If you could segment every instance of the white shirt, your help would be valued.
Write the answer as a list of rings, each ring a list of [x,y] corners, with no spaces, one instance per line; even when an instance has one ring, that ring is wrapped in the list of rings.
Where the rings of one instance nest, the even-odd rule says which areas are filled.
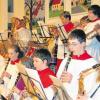
[[[89,100],[100,100],[100,86],[92,98],[89,98]],[[96,90],[100,83],[96,83],[94,87],[93,85],[93,87],[89,93],[88,94],[90,97],[92,95],[95,90]]]
[[[71,59],[71,61],[68,67],[68,70],[67,71],[73,75],[73,77],[71,83],[63,83],[64,86],[69,95],[70,96],[71,96],[73,100],[77,100],[76,99],[78,92],[78,81],[80,72],[82,72],[82,71],[87,69],[90,68],[97,63],[93,58],[88,58],[90,59],[83,60]],[[62,62],[59,68],[57,73],[57,77],[60,78],[62,73],[65,68],[64,68],[66,64],[67,58],[67,56]],[[95,76],[91,79],[92,78],[88,78],[88,81],[86,81],[84,84],[86,84],[88,84],[89,85],[87,85],[88,86],[84,85],[87,87],[88,87],[88,90],[87,91],[92,88],[90,87],[94,85],[94,83],[91,83],[91,85],[87,82],[89,81],[93,81],[95,79],[96,75],[93,75]]]

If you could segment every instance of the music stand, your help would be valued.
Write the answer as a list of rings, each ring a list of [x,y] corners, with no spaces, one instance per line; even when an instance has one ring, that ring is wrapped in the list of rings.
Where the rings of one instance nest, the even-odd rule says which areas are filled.
[[[18,69],[25,84],[27,91],[32,94],[32,95],[37,97],[38,98],[40,99],[38,100],[47,100],[47,98],[44,91],[42,86],[40,82],[37,80],[29,76],[29,75],[25,69],[25,66],[24,65],[20,63],[21,64],[17,64]],[[28,69],[31,70],[33,69]],[[33,74],[34,74],[34,73],[33,72]],[[42,97],[42,98],[41,99],[41,97]]]
[[[58,23],[58,29],[60,33],[60,36],[62,40],[62,42],[64,46],[64,59],[65,57],[66,53],[65,50],[66,52],[66,47],[67,43],[68,33],[65,32],[64,25],[60,26]]]
[[[43,21],[39,21],[37,22],[41,31],[42,37],[46,37],[44,38],[49,37],[50,37],[50,35],[48,29],[48,28]]]

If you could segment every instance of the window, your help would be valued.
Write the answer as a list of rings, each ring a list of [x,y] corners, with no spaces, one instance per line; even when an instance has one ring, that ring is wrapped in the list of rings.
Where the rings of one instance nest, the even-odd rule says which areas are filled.
[[[13,0],[8,0],[8,12],[13,12]]]

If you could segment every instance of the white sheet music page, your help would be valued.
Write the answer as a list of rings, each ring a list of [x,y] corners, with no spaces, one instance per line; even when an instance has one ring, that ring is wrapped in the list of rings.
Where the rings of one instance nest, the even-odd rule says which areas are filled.
[[[62,39],[66,39],[65,38],[67,39],[68,38],[68,34],[64,28],[64,26],[60,20],[59,23],[56,23],[55,26],[57,26],[59,31],[61,34],[60,34]]]
[[[29,76],[29,77],[33,78],[34,84],[39,88],[41,92],[43,92],[42,89],[43,88],[44,89],[39,76],[37,71],[33,69],[25,68],[26,71]],[[40,85],[41,85],[41,86],[40,87]]]
[[[32,41],[37,41],[39,43],[43,43],[43,39],[41,39],[39,34],[38,33],[36,29],[33,29],[32,31],[33,35],[32,39],[34,40]]]
[[[50,37],[49,33],[48,26],[47,27],[43,21],[37,21],[38,25],[39,24],[41,32],[43,37]],[[41,28],[41,26],[42,26],[42,27]]]
[[[30,77],[32,78],[35,79],[35,80],[33,80],[34,81],[34,83],[40,90],[43,93],[43,91],[44,91],[47,98],[47,100],[52,100],[53,97],[54,95],[54,92],[51,87],[45,88],[43,86],[37,71],[33,69],[25,68],[29,76]],[[38,82],[35,81],[36,79]],[[38,83],[38,82],[40,82]],[[39,84],[39,83],[41,83]],[[41,86],[40,85],[41,84]],[[42,86],[42,88],[41,87]],[[42,90],[43,89],[43,90]]]

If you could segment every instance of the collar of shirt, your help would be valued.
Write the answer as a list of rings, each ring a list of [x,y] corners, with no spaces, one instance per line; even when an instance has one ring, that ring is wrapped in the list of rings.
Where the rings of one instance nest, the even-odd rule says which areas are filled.
[[[9,62],[14,65],[17,63],[19,63],[20,59],[16,59],[16,60]]]
[[[79,56],[77,55],[73,55],[72,58],[73,59],[81,60],[85,60],[91,58],[93,58],[85,51],[84,53]]]

